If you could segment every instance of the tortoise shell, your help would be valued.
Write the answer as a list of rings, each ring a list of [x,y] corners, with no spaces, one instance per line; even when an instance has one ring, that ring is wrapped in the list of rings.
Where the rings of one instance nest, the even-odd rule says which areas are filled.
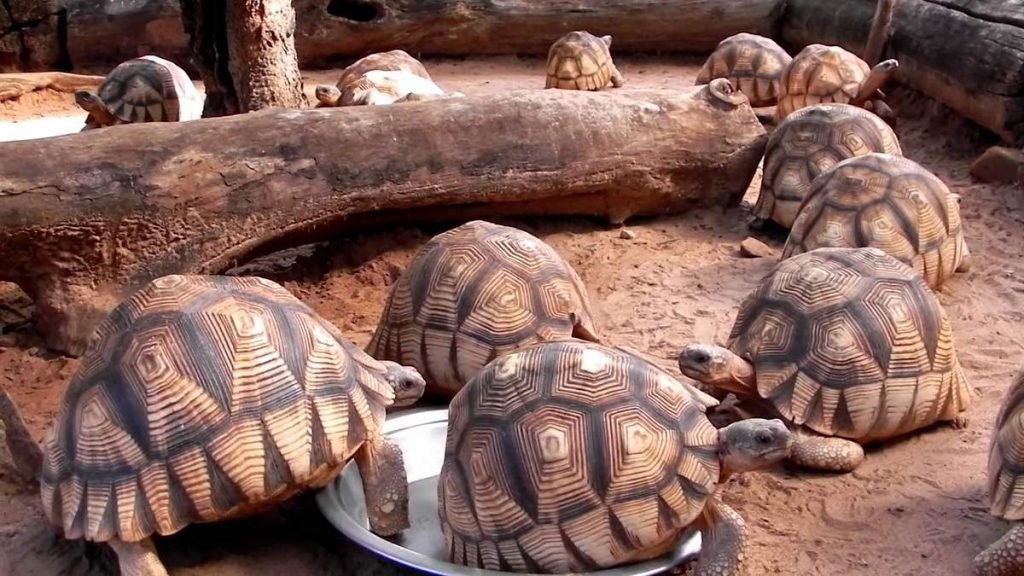
[[[938,288],[957,270],[968,253],[964,237],[957,198],[939,178],[912,160],[901,156],[873,152],[844,160],[813,180],[780,257],[785,258],[821,247],[877,247],[919,271],[931,288]]]
[[[40,495],[47,517],[71,539],[138,541],[152,534],[169,535],[191,523],[217,521],[256,512],[306,490],[324,485],[367,438],[378,433],[395,393],[384,378],[386,368],[340,336],[336,329],[279,285],[263,278],[171,275],[154,280],[117,306],[97,329],[64,396],[59,412],[44,440]]]
[[[954,347],[953,332],[945,312],[919,274],[893,257],[875,248],[821,248],[781,261],[743,301],[725,347],[754,365],[758,395],[784,418],[824,435],[848,438],[861,443],[898,436],[943,420],[953,420],[970,406],[970,391]]]
[[[857,95],[863,83],[870,74],[870,68],[866,62],[854,54],[838,46],[829,46],[821,44],[810,44],[795,56],[782,73],[781,88],[776,110],[776,120],[780,121],[797,109],[817,104],[830,102],[847,103]]]
[[[377,328],[367,348],[369,355],[382,360],[390,360],[416,368],[427,382],[427,391],[433,395],[451,396],[491,360],[514,349],[540,341],[576,336],[594,340],[596,334],[586,290],[576,272],[554,249],[533,235],[515,228],[478,220],[466,223],[434,237],[421,248],[391,290]]]
[[[990,500],[990,511],[994,516],[1008,520],[1024,520],[1024,428],[1021,424],[1024,420],[1024,369],[1017,374],[1011,387],[1006,394],[995,423],[990,445],[988,468],[988,489]]]
[[[348,85],[357,81],[366,73],[373,70],[390,71],[405,71],[428,80],[432,79],[423,64],[404,50],[397,49],[384,52],[374,53],[361,58],[344,69],[341,74],[337,83],[337,88],[343,92]]]
[[[799,209],[813,180],[819,175],[844,159],[873,152],[902,155],[902,150],[897,137],[890,126],[877,115],[860,107],[847,104],[830,103],[811,106],[793,112],[774,129],[767,143],[760,192],[754,211],[757,218],[770,219],[784,228],[790,228],[799,213]]]
[[[494,570],[571,573],[657,557],[673,547],[683,530],[697,518],[719,480],[718,433],[704,412],[717,402],[685,385],[656,366],[625,350],[577,340],[539,343],[490,362],[450,403],[445,455],[438,482],[439,514],[448,558],[455,563]]]
[[[611,36],[598,37],[586,31],[572,31],[563,36],[551,45],[548,52],[545,88],[589,90],[593,91],[603,89],[610,81],[616,86],[622,85],[622,79],[612,60],[610,50]]]
[[[172,62],[157,56],[147,55],[123,62],[109,72],[97,89],[97,95],[117,121],[121,123],[169,122],[198,119],[202,115],[203,99],[184,70]],[[99,125],[90,113],[86,121],[86,128],[94,128]]]
[[[695,85],[707,84],[715,78],[726,78],[747,97],[751,105],[757,107],[770,106],[776,104],[780,89],[782,72],[793,58],[772,39],[763,36],[742,32],[729,37],[720,42],[698,73]]]

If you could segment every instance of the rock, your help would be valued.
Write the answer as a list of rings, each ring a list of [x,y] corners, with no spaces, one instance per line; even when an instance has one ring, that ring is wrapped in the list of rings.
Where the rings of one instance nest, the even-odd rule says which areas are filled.
[[[636,233],[628,229],[623,228],[620,232],[620,238],[622,239],[631,240],[636,238]]]
[[[757,258],[770,257],[774,255],[773,250],[763,242],[753,237],[747,237],[742,242],[740,246],[740,254],[745,257],[752,258]]]
[[[1017,174],[1022,161],[1022,151],[1001,146],[991,146],[970,166],[970,175],[981,182],[1013,183],[1017,178]]]

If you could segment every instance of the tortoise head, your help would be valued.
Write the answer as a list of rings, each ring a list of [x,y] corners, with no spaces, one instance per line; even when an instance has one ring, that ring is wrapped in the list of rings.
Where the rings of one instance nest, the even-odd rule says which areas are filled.
[[[416,369],[410,366],[406,366],[390,361],[381,361],[386,370],[386,379],[392,387],[395,393],[395,399],[392,407],[403,407],[412,405],[421,398],[425,390],[425,380]]]
[[[724,347],[705,344],[692,344],[687,346],[679,353],[678,366],[683,374],[711,388],[743,395],[748,395],[756,391],[753,365]]]
[[[324,85],[318,85],[315,89],[315,96],[316,98],[322,106],[330,107],[337,106],[341,96],[341,91],[336,86]]]
[[[87,91],[77,91],[74,93],[75,103],[91,115],[92,119],[100,126],[106,126],[116,124],[115,119],[103,101],[94,93]]]
[[[725,479],[732,474],[768,468],[789,457],[795,437],[782,420],[776,419],[750,418],[729,425],[719,429],[718,451],[721,464],[721,480]]]
[[[857,105],[861,105],[874,96],[877,91],[895,74],[899,67],[898,61],[894,59],[889,59],[879,63],[872,68],[870,72],[861,85],[857,95],[851,100],[851,104]]]

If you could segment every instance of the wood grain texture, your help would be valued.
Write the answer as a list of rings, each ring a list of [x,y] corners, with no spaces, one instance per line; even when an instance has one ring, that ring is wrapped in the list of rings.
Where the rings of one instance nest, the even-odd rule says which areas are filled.
[[[95,324],[129,291],[165,273],[218,273],[254,255],[328,236],[339,229],[407,220],[412,209],[418,221],[467,219],[497,214],[596,215],[618,223],[632,216],[674,213],[697,207],[736,205],[753,177],[768,137],[747,103],[729,104],[702,87],[683,90],[616,90],[595,93],[544,89],[389,106],[265,111],[239,116],[186,122],[119,126],[61,137],[1,144],[0,154],[0,278],[18,283],[37,303],[37,324],[51,347],[78,355]]]
[[[385,379],[385,367],[340,337],[337,330],[278,284],[256,277],[196,276],[171,275],[154,280],[116,307],[100,326],[66,392],[54,422],[44,439],[41,496],[47,517],[71,539],[138,541],[155,533],[169,535],[191,523],[216,521],[257,512],[307,489],[322,486],[383,423],[386,407],[394,403],[394,391]]]
[[[943,308],[920,275],[897,259],[878,250],[862,248],[821,248],[782,260],[742,302],[726,345],[732,352],[755,365],[757,395],[783,418],[826,436],[838,436],[863,443],[894,437],[943,421],[951,421],[971,406],[971,391],[956,354],[951,325]]]
[[[650,558],[665,553],[698,515],[719,481],[718,432],[704,414],[707,405],[695,391],[648,362],[624,350],[588,342],[567,340],[539,344],[510,353],[489,364],[451,401],[445,456],[438,482],[440,520],[450,562],[488,569],[556,573],[588,571]]]
[[[901,64],[894,78],[933,98],[998,135],[1005,141],[1020,143],[1024,137],[1024,6],[1020,0],[1001,2],[979,2],[971,0],[900,0],[894,11],[891,36],[882,58],[896,58]],[[797,47],[816,42],[840,45],[856,53],[862,53],[875,7],[875,0],[852,0],[844,2],[821,2],[817,0],[788,0],[782,27],[782,37],[786,46]]]

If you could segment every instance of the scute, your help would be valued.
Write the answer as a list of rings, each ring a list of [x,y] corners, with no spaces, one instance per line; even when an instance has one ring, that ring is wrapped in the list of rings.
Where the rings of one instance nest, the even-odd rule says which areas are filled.
[[[971,394],[955,353],[948,317],[919,273],[892,257],[874,248],[819,248],[781,261],[744,300],[725,346],[754,365],[759,395],[784,417],[824,435],[835,435],[862,442],[897,436],[931,424],[940,419],[951,419],[969,406]]]
[[[782,74],[793,58],[772,39],[754,34],[743,32],[723,39],[706,61],[696,77],[695,85],[706,84],[717,78],[726,78],[747,97],[753,107],[774,106],[780,93]]]
[[[1024,520],[1024,448],[1024,368],[1015,375],[1013,383],[1005,395],[991,436],[987,476],[990,505],[990,511],[994,516],[1008,520]]]
[[[706,404],[698,393],[640,357],[624,350],[574,339],[540,343],[517,350],[487,365],[451,400],[445,458],[439,481],[440,517],[450,560],[476,567],[526,566],[547,571],[583,571],[629,562],[653,548],[668,548],[697,516],[718,480],[717,431],[705,415]],[[489,551],[487,555],[469,553],[471,547]],[[489,409],[500,396],[501,410]]]
[[[548,52],[546,88],[555,88],[589,90],[599,90],[607,85],[612,77],[612,59],[608,46],[598,37],[584,31],[573,31],[564,35],[551,45]]]
[[[920,272],[931,289],[941,287],[957,270],[967,250],[957,204],[943,181],[917,163],[902,156],[873,152],[843,160],[813,181],[807,193],[783,250],[783,259],[821,247],[876,247]]]
[[[155,279],[117,306],[103,322],[83,358],[82,369],[74,375],[43,446],[42,499],[49,520],[68,529],[68,537],[136,541],[156,533],[166,536],[191,523],[220,520],[275,504],[317,484],[344,463],[369,434],[376,434],[393,399],[382,365],[342,339],[336,329],[280,286],[260,278],[176,275]],[[315,446],[326,443],[337,445],[328,462],[317,461]]]
[[[484,221],[471,221],[434,237],[421,248],[393,287],[375,332],[366,349],[373,357],[415,367],[425,377],[429,392],[450,397],[490,361],[517,348],[541,341],[596,333],[586,291],[577,273],[555,250],[538,238],[521,230]]]
[[[801,108],[821,103],[847,103],[856,96],[860,86],[871,72],[866,62],[852,53],[838,46],[829,46],[821,44],[810,44],[800,51],[783,71],[781,83],[782,91],[778,98],[776,113],[776,120],[780,122],[793,112]]]

